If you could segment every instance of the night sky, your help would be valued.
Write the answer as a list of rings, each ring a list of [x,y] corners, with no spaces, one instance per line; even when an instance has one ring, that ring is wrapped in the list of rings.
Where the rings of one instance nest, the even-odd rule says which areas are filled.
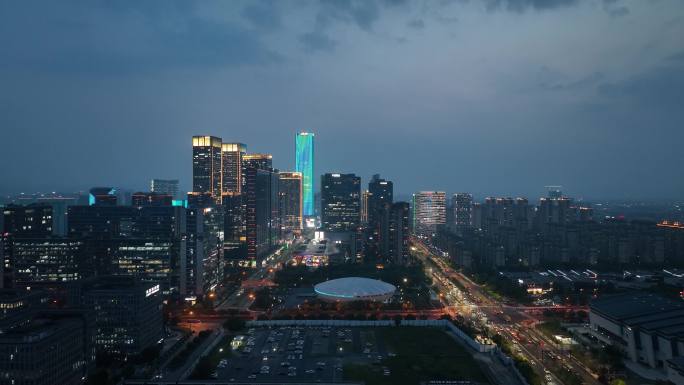
[[[541,196],[547,184],[561,184],[570,196],[599,199],[675,199],[684,197],[684,4],[681,0],[586,0],[282,1],[0,1],[0,192],[71,191],[100,184],[146,190],[150,178],[178,178],[186,191],[191,185],[191,135],[211,134],[247,144],[250,152],[272,152],[275,166],[285,171],[294,168],[294,134],[301,129],[316,132],[316,172],[355,172],[365,179],[376,172],[394,181],[398,194],[427,189],[473,192],[478,199],[486,195]]]

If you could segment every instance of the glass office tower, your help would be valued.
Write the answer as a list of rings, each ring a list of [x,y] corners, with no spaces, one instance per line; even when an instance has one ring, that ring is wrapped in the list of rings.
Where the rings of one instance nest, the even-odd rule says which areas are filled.
[[[314,206],[314,179],[313,175],[314,171],[314,133],[302,132],[297,134],[296,139],[296,150],[295,148],[296,158],[295,171],[302,173],[302,212],[304,217],[310,217],[315,215]]]
[[[221,192],[222,154],[222,139],[214,136],[193,136],[193,193],[209,193],[216,202],[220,204]]]

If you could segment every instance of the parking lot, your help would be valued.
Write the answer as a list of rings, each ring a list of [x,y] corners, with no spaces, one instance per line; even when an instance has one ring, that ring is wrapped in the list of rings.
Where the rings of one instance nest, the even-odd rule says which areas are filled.
[[[382,359],[395,354],[386,350],[382,341],[376,338],[376,332],[369,328],[319,327],[282,327],[273,329],[263,328],[249,329],[241,347],[234,351],[234,355],[216,369],[218,380],[233,382],[257,382],[261,383],[276,382],[339,382],[343,380],[343,367],[345,363],[374,364],[379,365]],[[389,376],[389,369],[383,369]]]

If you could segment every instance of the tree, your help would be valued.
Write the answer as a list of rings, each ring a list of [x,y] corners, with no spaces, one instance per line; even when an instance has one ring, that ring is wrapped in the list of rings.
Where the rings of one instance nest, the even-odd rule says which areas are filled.
[[[235,332],[235,331],[239,331],[245,328],[246,324],[245,320],[238,318],[230,318],[225,321],[223,325],[224,329]]]
[[[209,379],[214,370],[212,363],[208,356],[202,356],[198,362],[190,378],[197,379]]]

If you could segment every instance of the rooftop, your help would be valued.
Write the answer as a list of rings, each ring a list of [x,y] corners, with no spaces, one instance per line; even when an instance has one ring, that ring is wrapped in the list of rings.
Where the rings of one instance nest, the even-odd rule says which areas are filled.
[[[670,318],[679,318],[684,312],[684,302],[672,300],[652,293],[636,292],[631,292],[627,293],[601,297],[591,302],[591,310],[603,316],[618,322],[623,322],[630,325],[649,325],[657,326],[659,322],[665,321]]]

